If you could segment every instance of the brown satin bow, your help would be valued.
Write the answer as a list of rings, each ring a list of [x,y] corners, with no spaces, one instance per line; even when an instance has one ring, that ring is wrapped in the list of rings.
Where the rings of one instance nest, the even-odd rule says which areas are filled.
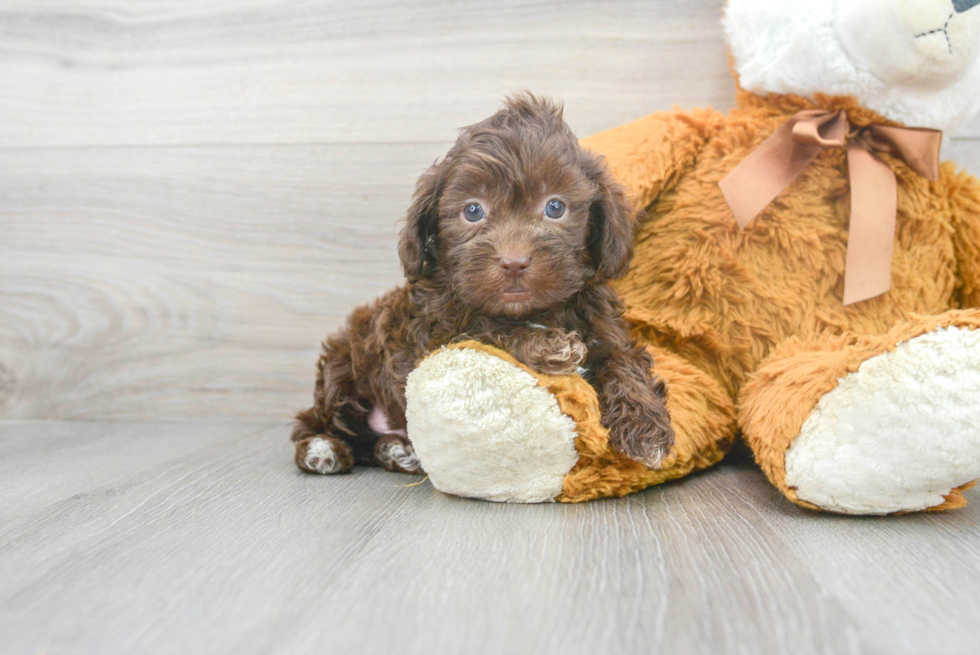
[[[721,180],[719,186],[741,230],[805,169],[824,147],[846,147],[851,195],[850,219],[845,271],[844,304],[848,305],[883,294],[889,290],[897,204],[896,177],[890,166],[875,155],[878,151],[900,158],[914,171],[930,180],[938,180],[941,131],[924,128],[906,128],[873,124],[858,129],[851,126],[844,111],[803,110],[795,114]]]

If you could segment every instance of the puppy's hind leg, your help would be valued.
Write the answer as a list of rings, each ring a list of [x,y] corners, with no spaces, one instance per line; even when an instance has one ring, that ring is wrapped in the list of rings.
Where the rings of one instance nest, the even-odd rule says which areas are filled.
[[[297,414],[291,438],[295,445],[295,462],[300,469],[309,473],[328,474],[349,473],[357,461],[369,462],[374,442],[373,437],[368,444],[362,443],[366,427],[363,420],[367,413],[365,406],[356,396],[350,354],[350,346],[345,334],[341,334],[324,342],[324,351],[319,360],[313,407]]]

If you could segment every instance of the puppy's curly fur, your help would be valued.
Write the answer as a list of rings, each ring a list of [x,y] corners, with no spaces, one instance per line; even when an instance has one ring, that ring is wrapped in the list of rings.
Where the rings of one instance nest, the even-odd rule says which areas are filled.
[[[432,350],[455,341],[473,339],[500,347],[531,367],[548,374],[582,372],[596,389],[613,447],[630,457],[655,467],[673,444],[673,434],[665,405],[666,389],[653,375],[650,355],[629,339],[620,301],[606,281],[624,274],[630,259],[637,216],[601,158],[582,149],[562,118],[561,106],[525,93],[509,98],[502,109],[488,119],[463,129],[451,151],[421,176],[400,238],[399,253],[408,282],[369,305],[355,310],[342,330],[326,339],[319,360],[313,407],[299,413],[292,435],[298,466],[304,471],[324,473],[349,472],[355,463],[381,465],[390,470],[413,472],[420,469],[406,435],[405,388],[407,375]]]

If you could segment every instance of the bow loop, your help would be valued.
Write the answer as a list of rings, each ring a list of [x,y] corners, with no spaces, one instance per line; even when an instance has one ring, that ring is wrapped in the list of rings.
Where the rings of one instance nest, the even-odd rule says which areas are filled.
[[[803,110],[792,116],[720,181],[719,186],[740,228],[744,228],[815,159],[821,150],[828,147],[846,147],[851,191],[851,210],[845,274],[844,305],[882,295],[890,289],[890,273],[897,206],[897,187],[894,171],[875,153],[884,153],[902,160],[916,173],[930,180],[938,180],[941,131],[923,128],[908,128],[875,124],[857,127],[850,124],[844,111]]]
[[[861,130],[862,145],[871,152],[883,152],[900,159],[919,175],[931,181],[938,181],[940,160],[941,132],[935,130],[920,128],[903,128],[872,123]]]
[[[849,125],[847,121],[846,114],[843,110],[832,112],[810,110],[799,112],[792,120],[792,137],[795,142],[810,145],[825,147],[844,147]]]

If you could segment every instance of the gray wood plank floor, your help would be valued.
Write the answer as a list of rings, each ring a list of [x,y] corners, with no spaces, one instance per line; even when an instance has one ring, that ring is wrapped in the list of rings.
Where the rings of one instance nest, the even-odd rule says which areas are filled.
[[[812,514],[783,501],[753,467],[728,464],[691,478],[629,497],[580,505],[507,506],[446,496],[412,478],[368,468],[334,479],[303,475],[292,465],[286,425],[264,423],[159,423],[5,422],[0,429],[0,653],[618,653],[976,653],[980,627],[980,493],[969,491],[970,506],[952,513],[861,519]]]

